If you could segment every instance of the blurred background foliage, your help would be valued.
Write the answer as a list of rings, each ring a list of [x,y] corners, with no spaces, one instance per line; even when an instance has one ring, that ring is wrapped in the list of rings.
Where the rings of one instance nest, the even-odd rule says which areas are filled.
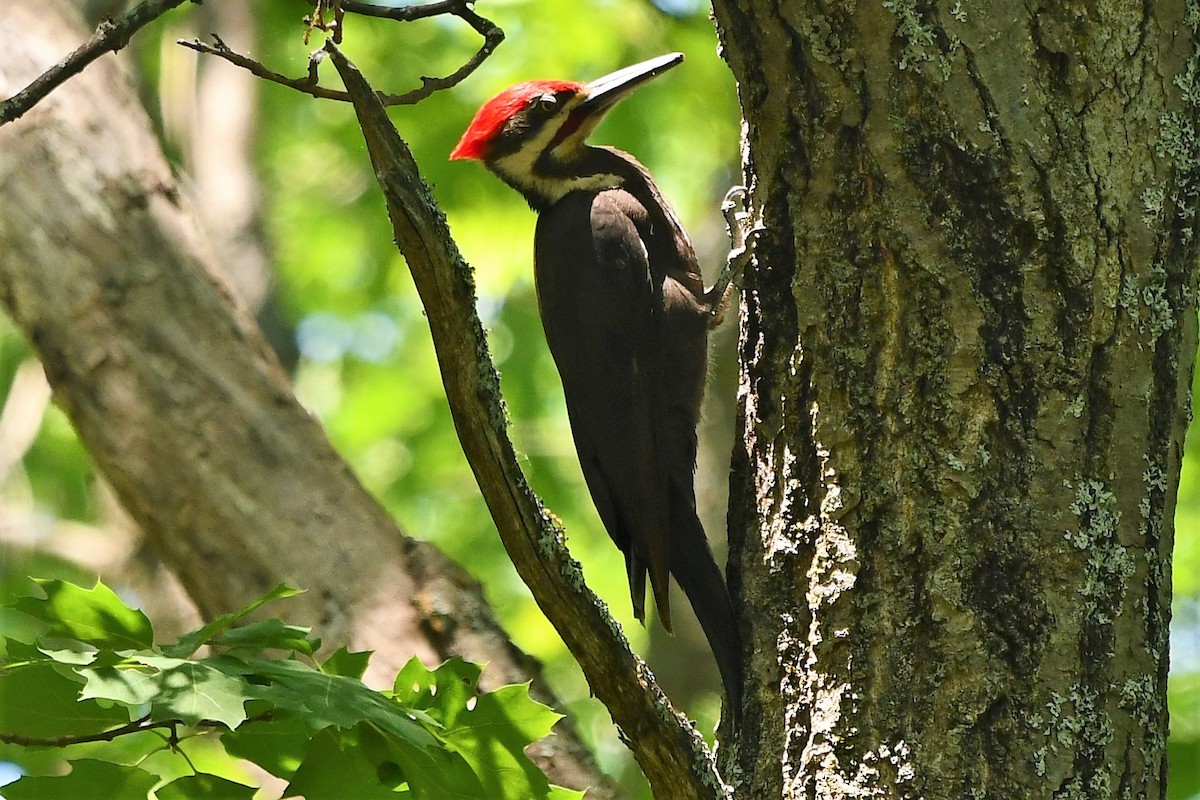
[[[288,75],[303,75],[310,46],[302,42],[303,2],[241,4],[217,2],[178,11],[145,30],[134,42],[135,75],[164,144],[197,204],[204,207],[205,163],[196,153],[213,115],[244,119],[248,132],[248,219],[234,239],[259,255],[266,274],[245,276],[238,247],[225,248],[223,261],[234,283],[254,286],[262,323],[293,375],[298,393],[366,484],[410,535],[433,541],[474,573],[518,645],[543,661],[552,685],[609,772],[624,776],[631,798],[645,792],[601,707],[590,699],[581,675],[510,566],[455,438],[419,302],[391,233],[351,109],[264,83],[206,106],[198,97],[199,77],[234,68],[175,45],[175,40],[217,32],[233,46]],[[530,272],[534,216],[518,196],[475,163],[449,162],[446,156],[481,103],[503,87],[530,78],[588,79],[666,51],[683,51],[688,61],[617,108],[592,139],[631,151],[652,170],[693,236],[710,279],[724,255],[725,241],[718,206],[727,187],[739,181],[738,114],[733,79],[717,55],[715,33],[700,0],[488,0],[476,8],[505,31],[507,40],[466,83],[391,114],[442,204],[460,248],[476,271],[479,304],[510,413],[513,437],[532,486],[567,526],[573,554],[667,688],[710,732],[719,709],[718,684],[704,640],[693,628],[668,641],[656,624],[641,628],[632,617],[621,559],[605,535],[586,493],[575,457],[556,374],[541,334]],[[95,475],[66,418],[51,405],[26,342],[6,323],[0,330],[0,384],[8,394],[0,424],[0,579],[8,584],[26,574],[77,578],[103,571],[107,582],[152,571],[151,560]],[[1200,445],[1193,436],[1179,494],[1171,684],[1173,799],[1199,795],[1200,753]],[[419,85],[420,76],[450,74],[479,46],[480,38],[457,18],[446,17],[406,24],[350,18],[344,48],[379,90],[400,93]],[[729,324],[714,340],[713,378],[706,411],[698,489],[706,526],[717,545],[722,539],[734,402],[733,328]],[[179,593],[161,580],[130,581],[127,590],[160,619],[178,613]],[[92,15],[120,10],[125,3],[94,0]],[[227,6],[239,6],[230,31]]]

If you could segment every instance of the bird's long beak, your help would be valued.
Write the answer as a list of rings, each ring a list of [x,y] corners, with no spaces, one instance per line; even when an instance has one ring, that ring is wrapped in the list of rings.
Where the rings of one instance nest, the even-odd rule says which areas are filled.
[[[682,62],[684,58],[683,53],[676,52],[658,57],[621,69],[591,82],[583,88],[584,100],[576,109],[585,112],[588,116],[599,118],[610,108],[633,92],[638,87]]]
[[[581,147],[586,139],[599,124],[611,108],[643,84],[682,62],[684,58],[683,53],[671,53],[613,72],[582,87],[577,96],[582,98],[570,111],[568,117],[560,127],[550,145],[550,149],[570,153]]]

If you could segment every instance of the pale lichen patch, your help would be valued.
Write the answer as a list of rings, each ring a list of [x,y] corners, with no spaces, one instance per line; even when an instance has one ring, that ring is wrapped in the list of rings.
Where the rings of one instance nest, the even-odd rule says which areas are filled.
[[[923,20],[917,6],[916,0],[884,0],[883,7],[894,14],[897,19],[896,35],[902,40],[903,44],[898,64],[899,70],[912,70],[920,74],[923,64],[932,61],[937,51],[935,30]]]
[[[1111,624],[1113,610],[1124,596],[1130,579],[1136,572],[1135,559],[1128,548],[1120,544],[1117,536],[1121,515],[1115,495],[1100,480],[1091,479],[1080,482],[1070,510],[1081,520],[1078,529],[1066,531],[1064,538],[1075,548],[1087,553],[1084,581],[1079,593],[1085,598],[1084,609],[1090,621],[1101,624]]]
[[[1141,197],[1143,208],[1143,223],[1152,228],[1157,227],[1163,214],[1166,198],[1165,190],[1160,186],[1151,186],[1143,190]]]

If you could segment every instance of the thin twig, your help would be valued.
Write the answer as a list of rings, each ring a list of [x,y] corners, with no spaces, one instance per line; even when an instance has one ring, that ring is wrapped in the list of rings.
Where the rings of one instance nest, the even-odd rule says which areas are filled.
[[[438,0],[434,2],[396,7],[385,7],[355,0],[341,0],[341,10],[363,16],[389,19],[397,21],[412,21],[447,14],[461,15],[461,12],[468,10],[468,6],[473,4],[474,0]],[[318,6],[318,0],[304,0],[309,6]]]
[[[89,64],[105,53],[118,51],[127,45],[134,33],[161,15],[186,2],[192,2],[196,0],[146,0],[115,19],[102,21],[91,38],[12,97],[0,102],[0,125],[19,118],[65,81],[79,73]]]
[[[128,723],[99,733],[83,735],[67,735],[56,737],[36,737],[17,734],[0,732],[0,743],[29,747],[54,747],[61,748],[77,744],[112,741],[121,736],[167,728],[172,731],[166,741],[172,750],[176,749],[179,741],[178,728],[187,726],[184,720],[177,718],[150,722],[150,714]],[[273,712],[269,710],[244,719],[241,725],[273,719]],[[226,723],[210,720],[201,720],[192,728],[227,728]]]
[[[484,43],[476,53],[460,68],[448,76],[441,78],[422,77],[422,87],[401,96],[403,102],[395,104],[414,104],[437,91],[452,87],[458,84],[476,70],[504,40],[504,32],[492,22],[478,15],[463,2],[459,9],[450,12],[464,20],[477,32],[484,37]],[[347,11],[352,4],[357,7],[358,3],[346,3]]]
[[[303,39],[306,46],[308,44],[311,32],[315,29],[331,34],[333,41],[337,44],[342,43],[344,11],[340,0],[314,0],[315,7],[313,13],[304,19],[307,26]],[[329,23],[324,22],[324,13],[327,8],[333,13],[333,21]]]
[[[344,92],[320,86],[317,79],[317,66],[324,53],[318,49],[310,58],[307,76],[300,78],[291,78],[271,70],[256,60],[238,53],[227,46],[219,36],[213,34],[213,45],[197,40],[178,40],[178,44],[195,51],[220,57],[262,79],[288,87],[314,97],[348,102],[349,98]]]
[[[100,733],[85,735],[71,735],[56,737],[35,737],[0,732],[0,742],[28,747],[65,747],[76,744],[113,741],[119,736],[143,732],[159,728],[173,728],[183,722],[177,719],[148,723],[149,715],[129,723]]]
[[[494,51],[504,39],[504,33],[497,25],[472,11],[465,0],[451,0],[401,9],[385,9],[360,3],[343,0],[342,7],[345,11],[404,21],[424,18],[438,14],[449,14],[460,17],[485,39],[480,49],[457,70],[444,78],[422,77],[422,86],[400,95],[377,93],[379,100],[385,106],[412,105],[439,91],[455,86],[476,70]],[[310,56],[307,74],[301,78],[291,78],[269,69],[260,62],[232,50],[214,33],[212,45],[197,40],[179,40],[178,44],[197,51],[220,57],[260,78],[315,97],[343,102],[353,102],[346,92],[320,86],[317,77],[317,67],[325,52],[319,49]],[[407,16],[381,12],[415,11]],[[329,44],[336,44],[336,39],[331,39]]]

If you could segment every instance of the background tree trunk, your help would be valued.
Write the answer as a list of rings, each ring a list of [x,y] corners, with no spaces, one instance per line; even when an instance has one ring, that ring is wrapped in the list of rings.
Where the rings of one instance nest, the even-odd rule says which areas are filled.
[[[725,54],[739,80],[746,126],[746,169],[769,231],[743,295],[741,419],[731,531],[736,586],[753,647],[744,741],[724,755],[727,774],[742,774],[747,797],[1046,798],[1157,798],[1165,796],[1166,681],[1173,512],[1196,344],[1195,285],[1197,191],[1195,3],[872,3],[834,4],[715,0]]]
[[[65,409],[96,463],[205,618],[239,607],[283,581],[310,590],[289,605],[288,618],[314,626],[329,648],[344,644],[376,650],[371,674],[388,681],[413,654],[432,664],[455,654],[488,666],[483,679],[487,687],[535,679],[534,696],[555,705],[533,661],[514,647],[495,621],[478,584],[434,548],[406,538],[333,450],[319,424],[295,399],[289,381],[244,309],[233,300],[188,204],[182,200],[147,119],[117,59],[107,55],[0,133],[0,299],[43,360],[57,403]],[[65,1],[9,8],[7,21],[21,31],[0,62],[0,96],[9,96],[86,37]],[[566,722],[555,736],[537,743],[535,757],[555,782],[612,796],[612,788]]]

